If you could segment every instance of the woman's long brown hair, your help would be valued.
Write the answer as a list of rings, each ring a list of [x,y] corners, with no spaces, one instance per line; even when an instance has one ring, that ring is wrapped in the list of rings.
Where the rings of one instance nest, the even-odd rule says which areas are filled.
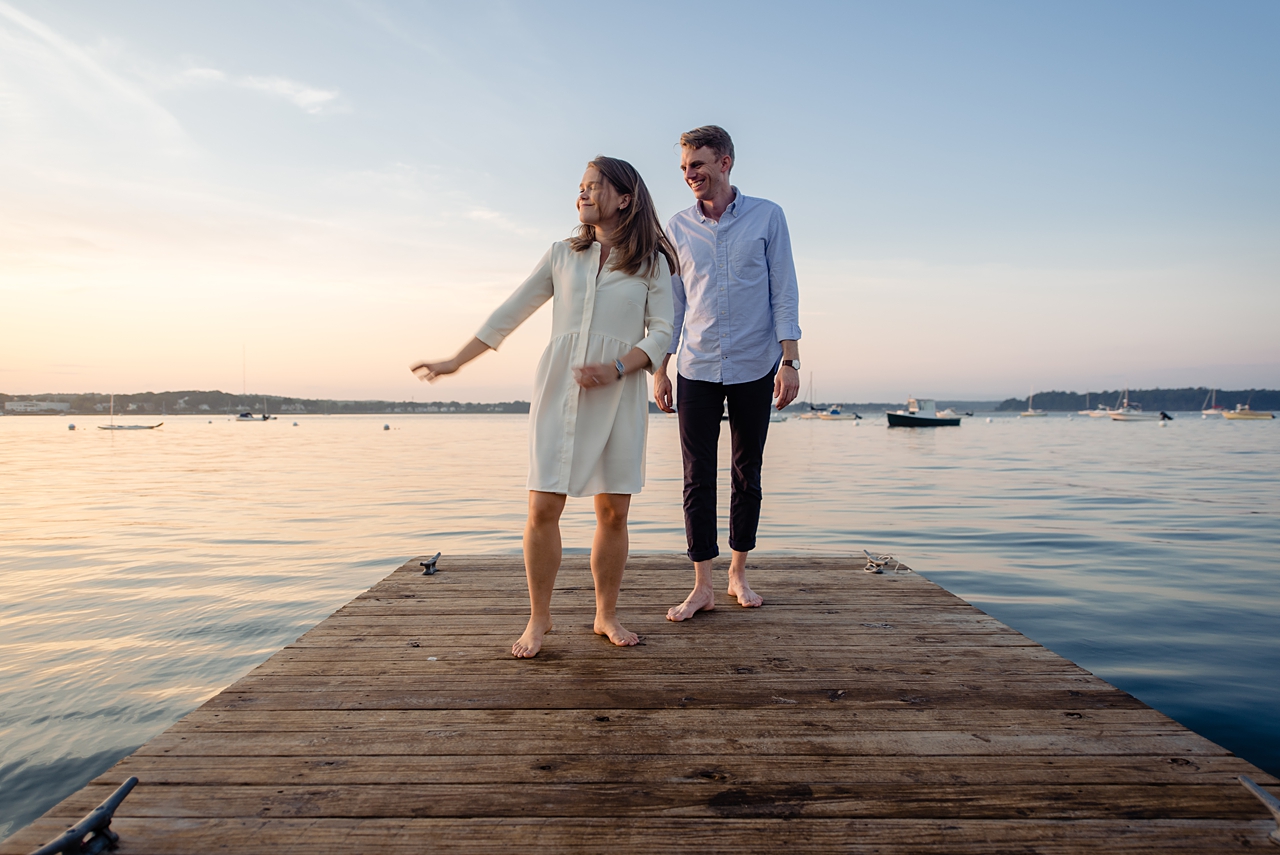
[[[635,275],[644,268],[645,276],[649,274],[659,253],[666,257],[670,271],[674,274],[679,272],[677,255],[662,229],[652,198],[639,173],[626,161],[601,155],[589,162],[619,193],[632,196],[631,204],[619,212],[619,221],[609,263],[610,267]],[[575,251],[586,251],[596,239],[596,227],[583,223],[575,232],[569,243]]]

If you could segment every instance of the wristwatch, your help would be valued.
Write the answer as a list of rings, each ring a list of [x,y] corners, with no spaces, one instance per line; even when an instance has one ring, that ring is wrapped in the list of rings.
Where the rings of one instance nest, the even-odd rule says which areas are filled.
[[[781,361],[780,366],[784,366],[791,367],[799,372],[801,361],[797,359],[793,360],[789,359],[785,359]]]
[[[626,373],[624,364],[621,359],[617,359],[614,364],[617,374],[617,379],[622,379]]]

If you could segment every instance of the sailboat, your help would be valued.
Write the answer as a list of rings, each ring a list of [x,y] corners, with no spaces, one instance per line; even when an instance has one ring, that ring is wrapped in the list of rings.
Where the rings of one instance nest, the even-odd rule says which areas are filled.
[[[808,410],[799,415],[799,419],[816,419],[821,417],[823,410],[815,406],[813,394],[813,375],[811,371],[806,395],[808,406]]]
[[[1141,405],[1129,402],[1127,388],[1123,391],[1123,402],[1121,406],[1109,413],[1111,419],[1118,421],[1154,421],[1159,420],[1164,421],[1173,419],[1168,414],[1162,411],[1158,412],[1147,412],[1142,410]]]
[[[1226,412],[1226,408],[1216,404],[1216,389],[1212,389],[1202,405],[1202,415],[1206,416],[1213,415],[1224,415]]]
[[[1038,410],[1033,407],[1034,395],[1033,388],[1029,390],[1028,409],[1018,415],[1021,417],[1043,417],[1048,415],[1047,411],[1043,410]]]
[[[109,425],[105,426],[99,425],[98,429],[115,431],[124,430],[152,430],[161,426],[163,422],[153,425],[114,425],[114,395],[112,394],[110,400],[110,420]]]

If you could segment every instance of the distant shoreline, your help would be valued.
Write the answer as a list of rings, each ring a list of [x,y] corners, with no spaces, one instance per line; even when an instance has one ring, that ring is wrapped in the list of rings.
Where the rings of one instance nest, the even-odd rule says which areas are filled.
[[[409,401],[310,399],[271,395],[238,395],[215,390],[120,394],[113,397],[116,416],[232,416],[247,412],[259,417],[265,412],[281,418],[297,415],[496,414],[528,414],[531,405],[526,401],[488,403],[449,401]],[[13,395],[0,393],[3,415],[106,415],[111,411],[112,395],[102,393],[44,393],[36,395]],[[1176,389],[1129,389],[1128,399],[1148,411],[1199,412],[1212,391],[1201,386]],[[1119,404],[1123,389],[1081,393],[1053,391],[1036,392],[1033,403],[1036,409],[1066,413]],[[1227,390],[1216,390],[1216,404],[1231,410],[1241,403],[1260,410],[1280,410],[1280,391],[1265,389]],[[1029,407],[1028,399],[1010,398],[1001,401],[937,399],[939,408],[951,407],[958,412],[996,413],[1022,411]],[[815,402],[799,401],[786,408],[785,413],[806,412],[811,406],[824,409],[837,405],[848,411],[877,412],[905,408],[905,402]],[[41,408],[23,413],[12,403]],[[650,401],[650,412],[657,412],[657,406]]]

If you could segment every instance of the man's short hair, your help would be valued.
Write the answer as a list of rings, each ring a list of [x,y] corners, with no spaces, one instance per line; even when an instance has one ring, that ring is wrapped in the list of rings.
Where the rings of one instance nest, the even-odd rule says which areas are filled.
[[[713,150],[717,157],[729,156],[736,163],[733,141],[727,131],[717,125],[709,125],[696,128],[681,135],[680,144],[684,147],[692,149],[707,147]]]

